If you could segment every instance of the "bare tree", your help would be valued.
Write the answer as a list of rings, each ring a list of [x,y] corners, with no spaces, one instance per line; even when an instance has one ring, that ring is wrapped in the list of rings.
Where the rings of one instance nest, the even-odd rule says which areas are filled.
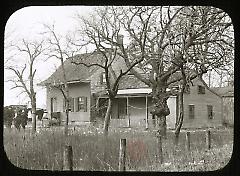
[[[42,33],[46,36],[46,41],[49,45],[48,48],[45,53],[48,57],[49,58],[55,58],[59,60],[60,60],[62,72],[62,82],[55,82],[55,84],[50,85],[52,86],[59,89],[61,92],[64,98],[65,104],[65,109],[66,119],[65,124],[64,133],[67,137],[68,133],[69,111],[70,104],[69,89],[64,62],[66,58],[72,57],[74,53],[74,51],[70,48],[69,43],[66,36],[59,36],[55,30],[54,25],[51,26],[46,24],[43,24],[46,31]]]
[[[14,73],[14,77],[15,78],[8,80],[14,84],[13,88],[11,89],[19,88],[23,91],[19,94],[24,93],[26,93],[30,99],[31,104],[32,122],[32,132],[35,133],[36,131],[36,93],[34,87],[34,77],[36,73],[36,70],[34,65],[36,61],[39,56],[43,51],[43,41],[39,42],[30,42],[23,39],[21,45],[13,45],[13,47],[17,48],[18,51],[21,55],[21,53],[25,53],[26,55],[27,61],[25,61],[23,68],[21,68],[17,66],[12,66],[6,65],[6,69],[10,70]],[[17,55],[13,56],[17,58]]]
[[[126,34],[126,38],[130,39],[130,44],[126,46],[121,45],[117,53],[124,58],[128,69],[135,58],[142,57],[143,61],[134,68],[130,70],[137,78],[152,88],[152,95],[154,107],[151,113],[158,118],[158,134],[162,136],[166,137],[166,117],[170,112],[167,104],[167,100],[172,93],[171,91],[167,91],[167,88],[173,88],[176,83],[181,85],[190,84],[192,80],[198,77],[203,81],[202,76],[210,69],[217,69],[229,64],[232,60],[232,56],[233,40],[229,34],[229,30],[232,26],[230,19],[224,11],[211,7],[161,7],[121,7],[111,8],[112,12],[107,12],[116,15],[115,23],[120,23]],[[178,130],[182,123],[183,114],[177,120],[179,124]],[[118,43],[110,42],[115,46],[119,46]],[[177,135],[179,130],[175,131]]]
[[[114,101],[118,91],[120,81],[122,77],[129,73],[131,69],[142,61],[144,57],[139,57],[129,64],[129,67],[121,66],[124,61],[122,57],[117,54],[123,44],[123,36],[120,32],[120,23],[115,23],[117,12],[113,14],[108,12],[110,7],[105,7],[96,9],[96,14],[92,14],[90,18],[86,19],[78,16],[81,22],[81,27],[80,32],[82,40],[75,44],[82,48],[91,46],[96,50],[87,57],[81,57],[81,55],[76,59],[73,58],[71,62],[78,65],[80,64],[89,67],[99,67],[105,73],[106,87],[108,98],[108,104],[107,109],[104,120],[104,133],[106,137],[108,134],[108,128],[109,128],[111,112]],[[92,59],[89,58],[93,55],[96,57]]]

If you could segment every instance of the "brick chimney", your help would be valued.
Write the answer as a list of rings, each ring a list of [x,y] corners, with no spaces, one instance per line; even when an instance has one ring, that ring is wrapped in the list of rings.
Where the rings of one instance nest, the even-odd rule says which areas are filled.
[[[119,44],[123,44],[123,41],[124,35],[120,34],[118,36],[118,42]]]

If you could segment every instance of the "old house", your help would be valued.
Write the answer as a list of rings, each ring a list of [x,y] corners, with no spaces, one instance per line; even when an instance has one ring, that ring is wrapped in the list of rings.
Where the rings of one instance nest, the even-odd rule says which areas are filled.
[[[66,76],[68,81],[70,98],[70,103],[69,122],[74,124],[90,122],[102,122],[106,108],[106,103],[107,97],[106,93],[105,74],[101,68],[97,67],[86,67],[82,65],[78,65],[72,64],[70,60],[65,61]],[[134,75],[129,74],[121,79],[118,93],[112,109],[110,126],[119,127],[144,127],[153,128],[155,125],[155,120],[150,113],[152,105],[151,96],[151,89],[143,83],[138,80]],[[193,82],[193,86],[190,86],[188,90],[184,95],[184,119],[183,128],[196,128],[214,126],[218,126],[222,124],[221,105],[221,98],[206,89],[201,82],[196,79]],[[40,84],[47,87],[47,109],[50,119],[56,112],[63,122],[65,119],[64,111],[65,107],[65,102],[61,91],[58,87],[63,84],[63,74],[60,66],[51,76]],[[176,118],[178,111],[178,96],[171,96],[168,100],[168,104],[171,113],[167,118],[167,122],[168,128],[175,128]],[[113,65],[113,69],[123,69],[126,67],[120,57]],[[93,59],[97,59],[98,54],[90,54],[92,55],[84,54],[77,57],[86,57],[89,62]]]

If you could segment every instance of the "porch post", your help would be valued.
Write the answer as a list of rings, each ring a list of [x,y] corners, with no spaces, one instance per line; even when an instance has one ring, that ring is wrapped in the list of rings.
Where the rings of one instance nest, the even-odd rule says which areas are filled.
[[[148,98],[146,94],[146,104],[145,113],[145,117],[146,129],[148,129],[149,128],[148,123]]]
[[[130,127],[130,121],[129,108],[129,100],[127,95],[127,113],[128,123],[128,127]]]

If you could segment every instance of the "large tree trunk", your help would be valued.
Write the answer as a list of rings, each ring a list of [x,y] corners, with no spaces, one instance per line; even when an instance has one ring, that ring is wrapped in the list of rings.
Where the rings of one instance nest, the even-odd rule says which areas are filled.
[[[104,124],[104,136],[107,136],[108,134],[108,127],[109,129],[110,120],[111,112],[113,103],[113,99],[109,98],[108,101],[108,105],[107,110],[105,115]]]
[[[36,131],[36,97],[35,93],[32,97],[31,103],[32,109],[31,115],[32,117],[32,133],[35,133]]]
[[[169,96],[166,91],[166,88],[158,84],[157,86],[153,87],[153,103],[154,105],[152,111],[151,110],[152,115],[154,115],[157,121],[157,125],[158,133],[157,135],[162,136],[160,137],[166,138],[166,131],[167,127],[166,120],[166,116],[170,114],[170,111],[167,104],[167,100],[169,97]]]

